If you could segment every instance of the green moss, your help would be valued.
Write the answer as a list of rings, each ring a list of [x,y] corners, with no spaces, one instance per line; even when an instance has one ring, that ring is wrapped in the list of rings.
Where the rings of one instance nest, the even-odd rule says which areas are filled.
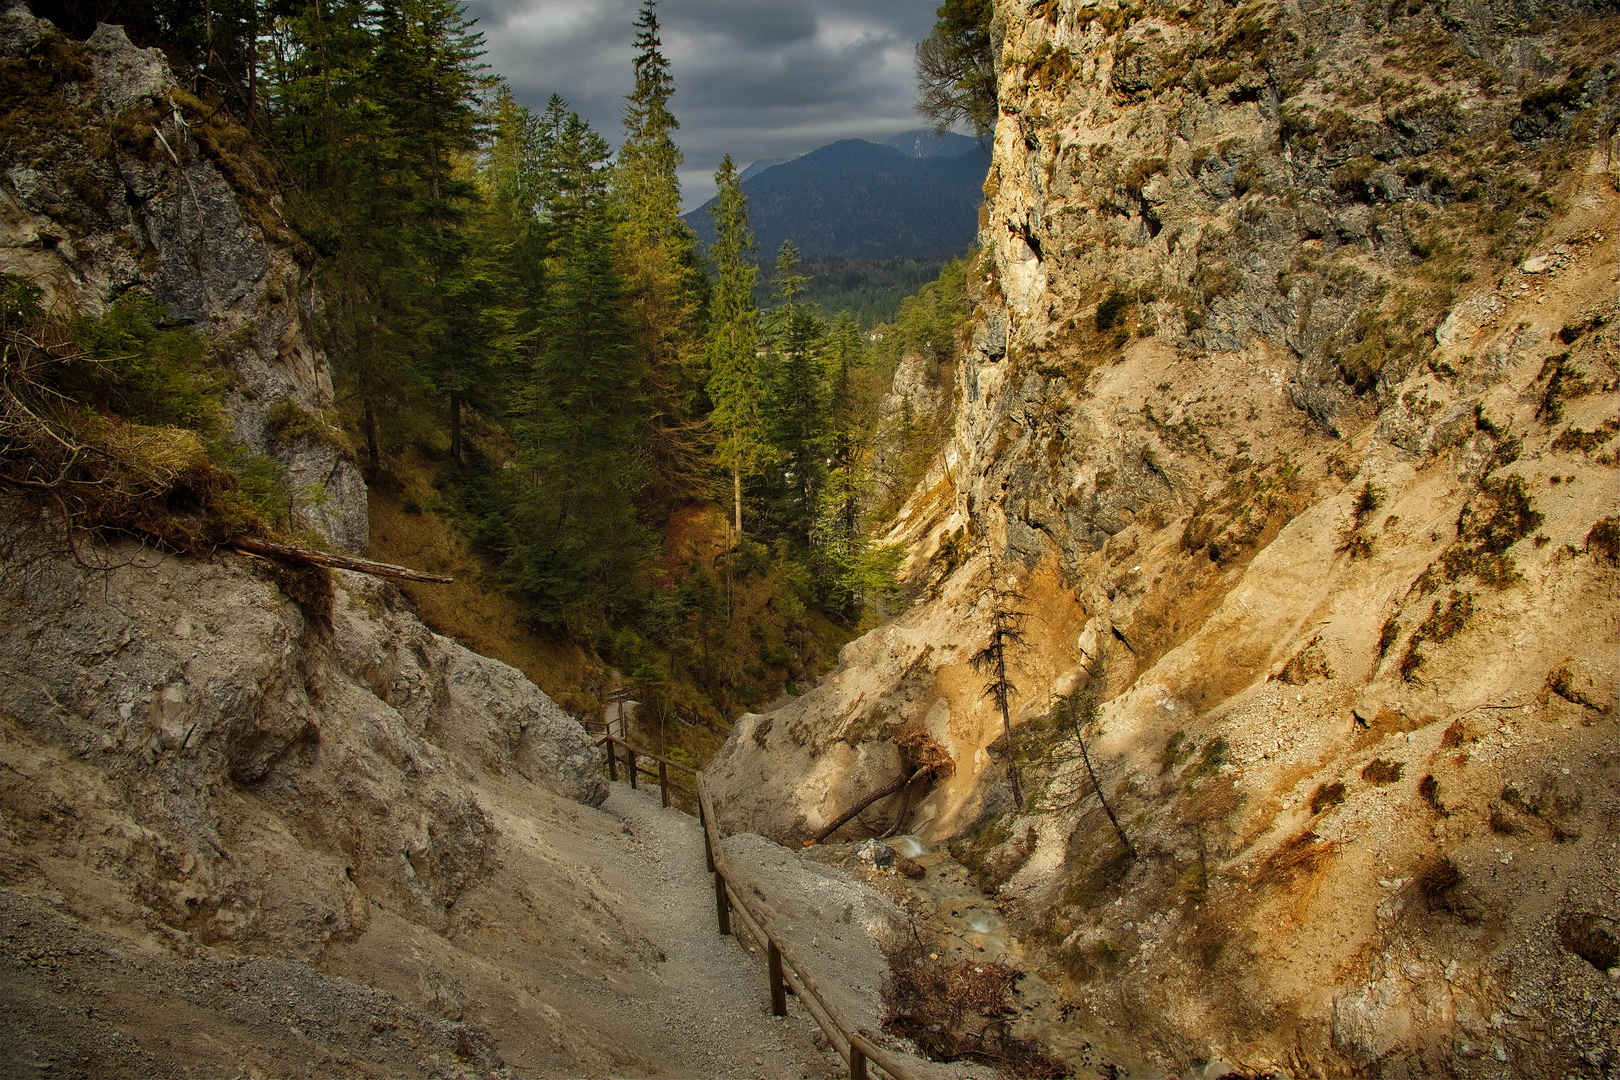
[[[1217,774],[1222,766],[1227,762],[1231,748],[1224,736],[1218,736],[1204,745],[1197,760],[1187,767],[1182,774],[1183,781],[1189,783]]]
[[[305,443],[330,446],[352,460],[353,450],[340,430],[323,419],[309,412],[290,399],[285,399],[272,405],[267,414],[267,432],[274,447],[292,447]]]

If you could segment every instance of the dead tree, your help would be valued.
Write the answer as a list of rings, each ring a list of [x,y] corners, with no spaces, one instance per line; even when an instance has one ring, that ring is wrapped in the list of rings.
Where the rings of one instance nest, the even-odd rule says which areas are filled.
[[[1053,711],[1060,724],[1066,722],[1071,727],[1078,751],[1091,787],[1118,836],[1127,855],[1134,859],[1137,853],[1104,794],[1089,757],[1085,739],[1084,729],[1095,717],[1097,709],[1095,699],[1087,689],[1082,688],[1054,699]],[[1070,784],[1068,792],[1071,801],[1052,809],[1067,808],[1077,805],[1085,797],[1076,784]]]
[[[1009,774],[1016,806],[1022,808],[1023,800],[1010,721],[1010,698],[1018,692],[1007,670],[1007,649],[1024,643],[1023,625],[1029,614],[1014,606],[1026,598],[1012,587],[1011,579],[1006,587],[999,585],[993,563],[989,597],[991,601],[990,626],[987,644],[972,656],[970,661],[975,671],[989,674],[983,696],[991,698],[999,709],[1003,720],[1009,763]]]

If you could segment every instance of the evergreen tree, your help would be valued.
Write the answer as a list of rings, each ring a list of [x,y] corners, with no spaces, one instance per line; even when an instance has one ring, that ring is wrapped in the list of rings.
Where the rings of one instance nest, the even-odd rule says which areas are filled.
[[[772,312],[770,366],[767,382],[769,390],[764,406],[766,426],[778,468],[772,472],[771,512],[781,530],[803,550],[809,548],[820,488],[826,473],[828,427],[822,356],[827,327],[812,311],[792,302],[808,278],[797,273],[798,253],[791,241],[784,241],[777,259],[773,281],[780,306]]]
[[[401,268],[388,285],[408,303],[410,341],[418,368],[448,402],[451,458],[462,459],[462,415],[464,406],[489,386],[490,341],[499,334],[499,326],[475,317],[474,306],[489,300],[498,289],[486,262],[470,258],[476,247],[468,219],[478,204],[478,190],[463,165],[478,148],[478,98],[493,82],[482,74],[483,39],[456,0],[382,0],[380,45],[376,65],[379,89],[391,121],[396,208],[415,265]]]
[[[324,302],[323,327],[340,392],[359,400],[368,475],[375,479],[381,466],[381,427],[422,388],[400,356],[409,318],[401,296],[388,284],[408,275],[415,258],[405,247],[394,129],[377,93],[378,18],[371,6],[358,0],[314,0],[301,11],[278,21],[267,61],[267,103],[277,150],[298,185],[289,205],[290,219],[322,256],[316,276]]]
[[[701,487],[704,468],[697,423],[701,385],[694,360],[701,345],[702,329],[698,316],[702,279],[694,235],[680,218],[680,190],[677,172],[684,159],[673,138],[679,124],[668,105],[675,89],[669,63],[662,53],[655,0],[645,0],[635,24],[634,89],[625,101],[623,135],[614,175],[615,196],[621,221],[620,258],[628,288],[628,303],[639,349],[647,356],[653,397],[646,420],[656,468],[656,501],[665,505],[690,497]]]
[[[757,269],[745,258],[755,245],[748,227],[746,202],[734,163],[727,154],[715,176],[719,195],[712,210],[716,225],[716,238],[709,251],[717,272],[711,296],[706,357],[709,369],[708,394],[714,405],[710,420],[717,439],[719,458],[732,477],[734,512],[735,543],[740,546],[742,537],[742,479],[758,465],[764,448],[764,432],[760,408],[761,382],[757,353],[758,320],[752,292]]]
[[[659,25],[656,12],[657,0],[644,0],[635,25],[634,91],[628,96],[624,114],[624,139],[618,154],[616,183],[619,202],[627,221],[629,235],[637,240],[655,243],[674,240],[685,244],[688,231],[680,220],[680,195],[677,171],[685,159],[672,137],[680,125],[668,106],[675,89],[668,61],[660,51]]]
[[[997,112],[996,59],[991,24],[994,13],[993,0],[947,0],[938,10],[934,32],[916,48],[915,69],[919,93],[917,108],[932,124],[938,133],[962,123],[970,124],[981,139],[994,128]]]
[[[520,410],[515,423],[523,446],[518,548],[513,559],[515,578],[537,620],[562,625],[583,616],[600,617],[623,605],[634,592],[653,539],[636,517],[636,500],[650,479],[643,417],[648,403],[646,367],[625,316],[625,286],[614,258],[614,226],[608,211],[607,144],[587,123],[554,96],[538,128],[541,225],[545,234],[544,291],[534,335],[534,358],[514,396]]]

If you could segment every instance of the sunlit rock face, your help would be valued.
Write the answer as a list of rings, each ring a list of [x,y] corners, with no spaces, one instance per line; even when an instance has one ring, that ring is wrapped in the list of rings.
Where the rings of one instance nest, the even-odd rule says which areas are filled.
[[[910,607],[848,648],[832,676],[781,711],[744,718],[711,770],[727,823],[801,842],[908,766],[899,736],[918,728],[949,751],[956,770],[922,792],[874,803],[845,835],[900,829],[956,846],[995,889],[1089,1024],[1117,1024],[1120,1055],[1166,1071],[1217,1058],[1260,1070],[1483,1074],[1506,1067],[1530,1076],[1613,1067],[1617,1008],[1595,927],[1614,927],[1620,733],[1616,733],[1617,277],[1620,19],[1595,6],[1356,9],[1308,4],[1136,8],[1058,3],[996,5],[1001,109],[950,438],[889,533],[909,551]],[[1027,811],[1014,819],[1003,723],[971,663],[997,606],[1027,611],[1022,645],[1012,650],[1014,744]],[[1125,859],[1052,700],[1079,687],[1100,705],[1086,742],[1100,784],[1138,853]],[[1514,1039],[1512,1024],[1534,1025],[1545,1037]]]

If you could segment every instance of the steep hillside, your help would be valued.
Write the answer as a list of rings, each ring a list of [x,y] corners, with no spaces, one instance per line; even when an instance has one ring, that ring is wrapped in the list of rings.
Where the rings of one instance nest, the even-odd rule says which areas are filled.
[[[916,594],[909,611],[845,649],[839,671],[782,711],[743,719],[714,767],[728,820],[797,843],[918,763],[924,735],[953,759],[931,788],[882,803],[849,829],[899,827],[950,850],[980,876],[1043,975],[1068,1000],[1065,1028],[1150,1073],[1227,1065],[1293,1075],[1606,1075],[1620,1059],[1615,930],[1620,915],[1617,680],[1620,568],[1616,318],[1620,156],[1615,14],[1597,6],[1074,5],[997,3],[1000,115],[981,239],[978,308],[957,374],[954,435],[896,523]],[[1014,685],[1012,746],[972,664],[996,609],[1029,613],[1007,656]],[[1123,848],[1080,761],[1072,715],[1131,849]],[[1008,752],[1019,761],[1027,803],[1013,806]]]
[[[144,296],[159,305],[173,324],[191,328],[207,340],[213,363],[230,374],[222,400],[237,444],[276,462],[293,503],[287,525],[318,531],[338,547],[358,552],[368,541],[364,481],[342,441],[323,419],[334,400],[327,358],[310,327],[319,301],[309,283],[315,255],[282,221],[270,164],[238,123],[175,85],[159,50],[134,48],[119,26],[102,25],[84,42],[72,41],[17,2],[0,12],[0,79],[7,90],[0,135],[9,162],[0,185],[0,271],[24,277],[45,290],[45,304],[61,315],[101,315],[119,296]]]

